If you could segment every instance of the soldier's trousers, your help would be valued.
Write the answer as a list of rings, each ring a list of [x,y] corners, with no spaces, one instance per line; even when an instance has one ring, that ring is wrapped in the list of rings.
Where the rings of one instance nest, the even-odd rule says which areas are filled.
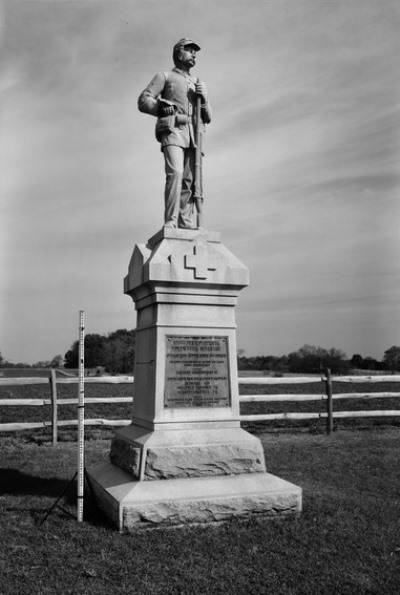
[[[188,228],[193,228],[193,224],[191,216],[192,210],[192,204],[190,200],[192,196],[194,180],[195,160],[195,150],[193,147],[185,148],[172,145],[168,145],[163,148],[165,163],[166,182],[165,189],[165,224],[171,227]]]

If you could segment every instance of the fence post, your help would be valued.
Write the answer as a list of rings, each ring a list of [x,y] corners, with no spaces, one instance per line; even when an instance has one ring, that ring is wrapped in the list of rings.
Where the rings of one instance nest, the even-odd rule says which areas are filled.
[[[332,382],[331,373],[330,369],[326,369],[326,377],[325,381],[326,385],[327,407],[327,434],[330,435],[333,430],[333,409],[332,386]]]
[[[52,415],[51,419],[52,437],[52,444],[54,447],[57,443],[57,394],[56,372],[54,368],[52,368],[51,371],[50,381],[51,385],[51,399]]]

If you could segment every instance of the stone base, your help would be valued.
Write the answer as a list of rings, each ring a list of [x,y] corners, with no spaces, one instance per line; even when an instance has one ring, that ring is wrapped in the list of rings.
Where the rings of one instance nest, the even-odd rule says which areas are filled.
[[[227,476],[204,477],[151,481],[132,481],[132,476],[111,464],[106,463],[88,471],[89,481],[100,506],[105,512],[110,521],[121,531],[133,531],[143,528],[176,526],[192,524],[204,524],[230,520],[234,518],[249,518],[253,515],[264,515],[268,517],[279,517],[301,513],[302,489],[269,473],[256,473]]]
[[[110,462],[130,474],[132,479],[146,481],[235,474],[261,472],[266,472],[263,448],[259,439],[240,428],[225,428],[160,430],[152,431],[133,424],[116,432],[111,445]]]

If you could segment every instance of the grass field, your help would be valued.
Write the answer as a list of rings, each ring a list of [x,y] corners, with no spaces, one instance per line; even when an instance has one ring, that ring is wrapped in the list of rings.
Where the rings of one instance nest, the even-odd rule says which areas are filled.
[[[322,595],[398,595],[400,582],[400,502],[399,431],[393,428],[338,432],[330,436],[302,432],[258,433],[265,449],[268,471],[303,487],[304,511],[298,519],[289,521],[270,521],[260,518],[250,521],[236,521],[217,526],[147,531],[129,535],[121,534],[108,527],[87,496],[84,523],[80,524],[56,508],[41,527],[37,525],[76,471],[76,443],[65,442],[55,447],[26,442],[12,436],[3,438],[0,451],[1,478],[0,501],[2,516],[0,531],[3,545],[0,555],[0,594],[5,595],[123,595],[171,594],[178,595],[227,594]],[[91,440],[86,442],[86,466],[91,466],[108,459],[109,440]],[[68,495],[65,505],[72,513],[75,509],[74,488]]]

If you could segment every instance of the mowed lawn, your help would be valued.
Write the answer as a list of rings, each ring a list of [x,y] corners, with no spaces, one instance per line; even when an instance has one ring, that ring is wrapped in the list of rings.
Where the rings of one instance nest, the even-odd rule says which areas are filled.
[[[0,504],[1,508],[0,593],[4,595],[65,595],[174,594],[178,595],[207,594],[255,594],[354,595],[359,594],[398,595],[400,591],[400,503],[399,429],[391,427],[339,431],[330,436],[293,431],[283,433],[257,432],[265,448],[268,471],[303,487],[304,508],[301,517],[284,521],[272,521],[259,517],[249,521],[236,520],[216,526],[148,530],[132,534],[120,534],[105,523],[87,496],[84,522],[80,524],[57,508],[40,528],[40,521],[76,471],[77,443],[65,441],[52,448],[48,440],[36,443],[9,436],[3,437],[0,452]],[[88,440],[85,446],[87,467],[107,460],[110,440]],[[75,509],[74,484],[64,505],[73,513]]]

